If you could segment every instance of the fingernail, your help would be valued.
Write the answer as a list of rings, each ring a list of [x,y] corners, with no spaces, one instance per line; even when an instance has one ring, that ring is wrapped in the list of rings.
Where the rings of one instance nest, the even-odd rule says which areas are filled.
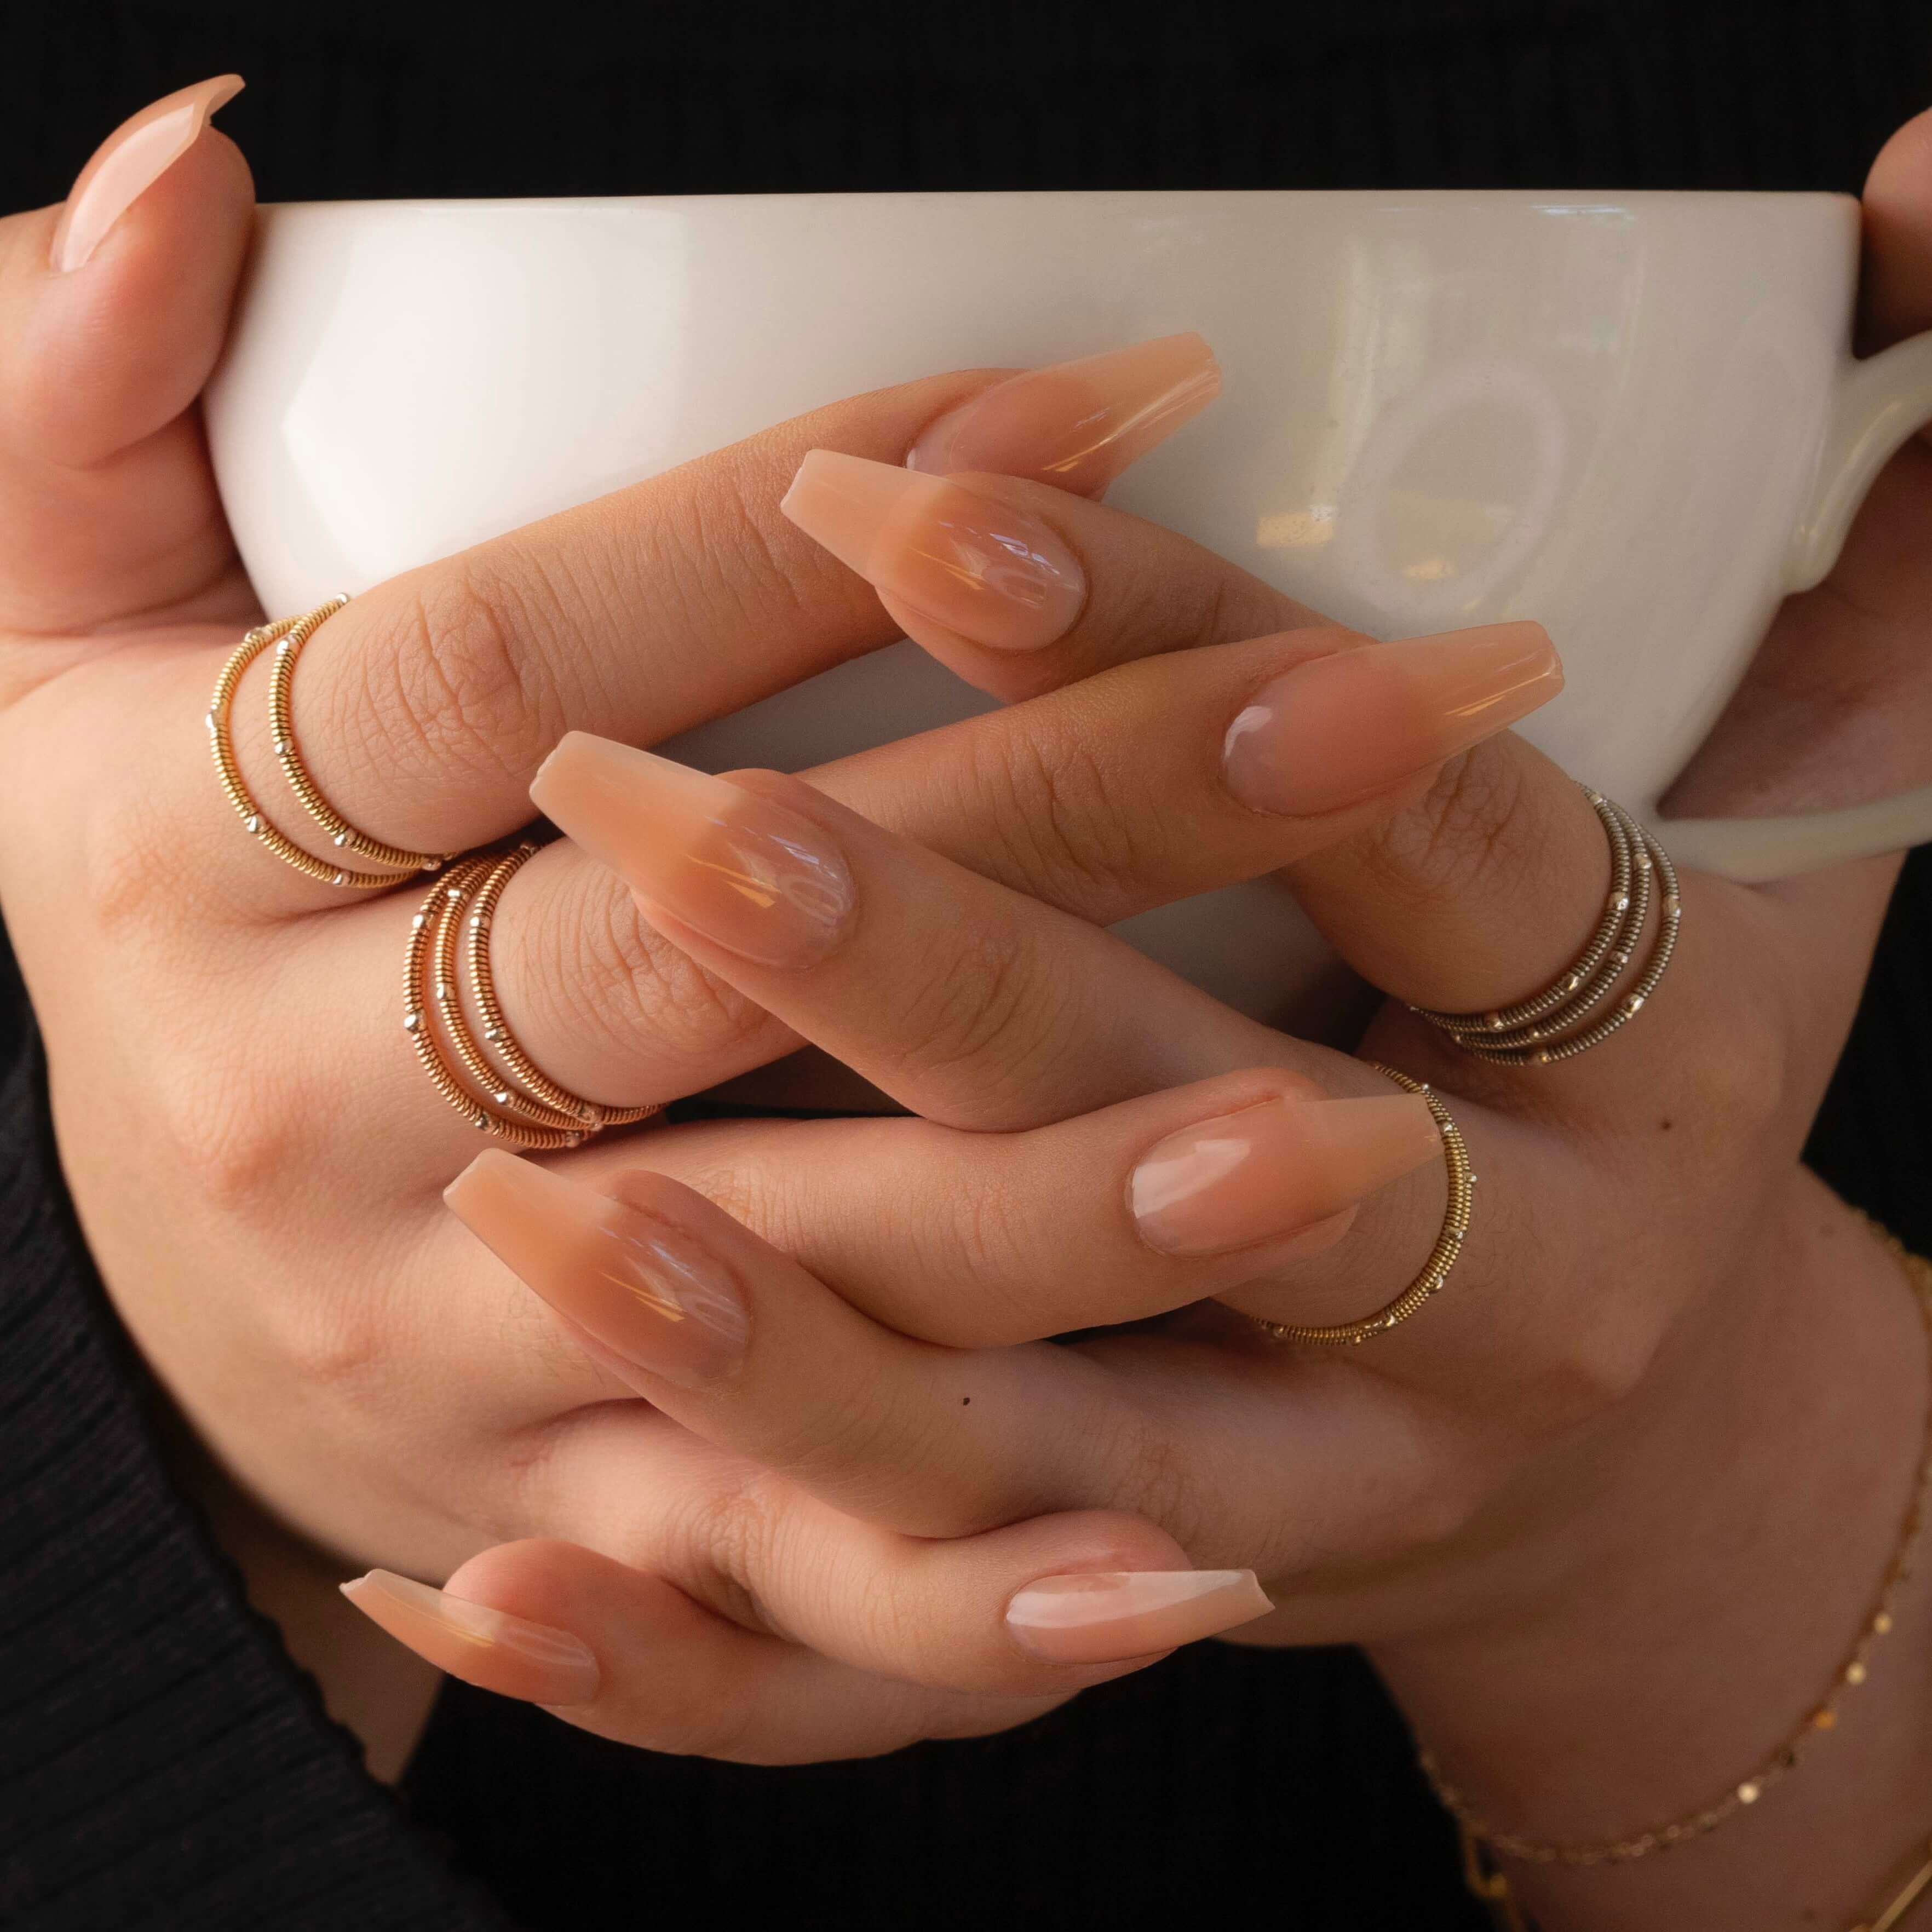
[[[468,1681],[486,1669],[486,1687],[508,1696],[550,1706],[578,1706],[595,1700],[601,1681],[599,1666],[590,1649],[573,1634],[459,1598],[386,1570],[376,1569],[340,1586],[344,1597],[388,1634],[440,1669]]]
[[[1018,650],[1039,648],[1063,636],[1079,614],[1087,594],[1084,571],[1066,544],[1040,520],[958,482],[830,451],[808,452],[780,508],[797,526],[877,588],[885,598],[982,646]]]
[[[1408,776],[1466,750],[1545,704],[1563,688],[1562,667],[1546,633],[1535,623],[1513,622],[1342,650],[1300,664],[1263,687],[1231,724],[1222,747],[1226,782],[1236,796],[1256,810],[1293,816],[1329,812],[1377,794]]]
[[[800,967],[823,957],[842,938],[855,904],[853,883],[847,865],[826,832],[787,806],[733,783],[649,753],[583,732],[568,733],[538,772],[530,792],[538,807],[576,842],[623,878],[646,908],[658,908],[718,946],[760,964]]]
[[[628,1202],[578,1184],[529,1161],[494,1149],[479,1155],[446,1190],[443,1198],[452,1212],[541,1298],[610,1352],[650,1375],[686,1387],[704,1387],[731,1374],[745,1356],[751,1325],[745,1297],[732,1271],[688,1230]]]
[[[124,212],[194,143],[213,113],[241,91],[245,82],[232,74],[196,83],[153,103],[121,124],[94,153],[70,191],[51,243],[50,260],[56,272],[69,273],[84,265]]]
[[[1143,1240],[1158,1251],[1175,1255],[1209,1255],[1291,1238],[1343,1210],[1440,1153],[1439,1132],[1424,1099],[1407,1094],[1350,1100],[1268,1102],[1190,1126],[1157,1142],[1133,1168],[1128,1183],[1128,1205]]]
[[[1016,1594],[1009,1604],[1005,1619],[1016,1642],[1036,1655],[1062,1663],[1087,1664],[1123,1660],[1204,1638],[1267,1614],[1274,1608],[1251,1570],[1211,1570],[1161,1572],[1093,1572],[1042,1578]]]
[[[906,458],[908,468],[934,475],[977,471],[1034,478],[1082,495],[1097,495],[1119,474],[1203,410],[1220,391],[1220,370],[1204,338],[1190,332],[1145,341],[1126,348],[1026,372],[995,386],[928,426]]]

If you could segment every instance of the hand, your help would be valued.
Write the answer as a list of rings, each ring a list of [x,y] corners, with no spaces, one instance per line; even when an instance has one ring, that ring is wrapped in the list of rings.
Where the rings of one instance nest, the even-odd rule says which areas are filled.
[[[1257,1642],[1364,1638],[1437,1740],[1545,1836],[1604,1836],[1694,1807],[1762,1750],[1775,1714],[1822,1686],[1886,1564],[1912,1478],[1924,1345],[1891,1262],[1796,1165],[1856,995],[1893,867],[1884,861],[1753,890],[1706,878],[1685,881],[1685,939],[1677,964],[1640,1019],[1603,1049],[1532,1073],[1460,1058],[1394,1003],[1367,1048],[1454,1093],[1484,1181],[1472,1238],[1450,1288],[1413,1323],[1342,1359],[1264,1348],[1213,1310],[1069,1348],[1028,1341],[1180,1307],[1204,1293],[1282,1318],[1360,1313],[1400,1284],[1440,1212],[1413,1182],[1391,1187],[1318,1258],[1261,1253],[1308,1216],[1299,1198],[1269,1229],[1254,1216],[1292,1172],[1274,1162],[1320,1108],[1272,1105],[1259,1076],[1160,1098],[1168,1131],[1181,1112],[1230,1116],[1208,1138],[1240,1163],[1182,1210],[1230,1250],[1188,1256],[1150,1244],[1131,1215],[1155,1120],[1137,1102],[1009,1136],[950,1132],[926,1121],[689,1129],[560,1164],[592,1187],[492,1160],[465,1177],[452,1202],[620,1372],[683,1428],[712,1443],[718,1505],[617,1564],[554,1544],[512,1545],[476,1559],[448,1594],[358,1599],[446,1667],[659,1748],[749,1756],[836,1755],[868,1739],[941,1734],[963,1690],[1011,1696],[1040,1682],[1028,1652],[1042,1607],[1001,1568],[1015,1522],[1082,1504],[1132,1512],[1174,1532],[1195,1561],[1258,1568],[1282,1603]],[[575,833],[623,869],[665,932],[712,970],[921,1110],[944,1114],[975,1072],[992,1087],[1005,1049],[945,1054],[938,1079],[884,963],[922,883],[941,904],[957,883],[801,789],[770,778],[695,788],[649,761],[571,745],[542,784]],[[1550,980],[1592,923],[1607,873],[1600,832],[1568,782],[1505,739],[1457,761],[1423,804],[1294,868],[1304,899],[1354,964],[1419,1004],[1480,1010]],[[1782,614],[1756,682],[1679,790],[1700,811],[1835,802],[1924,780],[1924,730],[1892,729],[1924,716],[1924,517],[1932,502],[1922,447],[1905,452],[1827,585]],[[1847,1708],[1862,1742],[1839,1768],[1780,1792],[1779,1837],[1751,1820],[1585,1898],[1590,1874],[1537,1874],[1569,1924],[1793,1923],[1801,1910],[1850,1910],[1915,1822],[1898,1795],[1923,1788],[1916,1703]],[[856,922],[778,968],[694,898],[680,856],[769,812],[776,801],[852,882]],[[1876,334],[1932,314],[1932,118],[1902,134],[1874,172],[1869,288]],[[1122,1586],[1078,1642],[1137,1645],[1197,1634],[1196,1605],[1246,1606],[1236,1582]],[[670,1293],[705,1268],[742,1348],[698,1376],[667,1372],[670,1330],[610,1276]],[[688,1468],[687,1438],[654,1418],[587,1432],[578,1468],[586,1508],[651,1469]],[[571,1673],[517,1678],[504,1613],[572,1634]],[[1024,984],[1000,1016],[1022,1058],[1051,1034],[1045,994]],[[639,814],[700,798],[677,854],[638,836]],[[1815,735],[1779,782],[1752,758],[1802,715]],[[1276,1063],[1363,1091],[1360,1070],[1286,1048]],[[500,1647],[458,1650],[436,1619],[484,1620]],[[705,1197],[730,1205],[811,1269],[764,1246]],[[1175,1594],[1172,1618],[1150,1622],[1139,1605],[1160,1588]],[[1802,646],[1836,700],[1790,675]],[[1580,1772],[1569,1752],[1580,1727],[1594,1742]]]
[[[86,1235],[127,1328],[200,1441],[250,1498],[322,1549],[444,1572],[492,1540],[584,1527],[580,1512],[552,1516],[548,1471],[620,1385],[550,1328],[447,1222],[437,1196],[476,1138],[420,1076],[397,1023],[396,978],[416,895],[358,899],[281,866],[248,838],[215,785],[200,722],[218,668],[255,619],[207,472],[194,403],[219,346],[248,224],[246,167],[206,119],[220,84],[151,110],[141,140],[95,165],[72,205],[0,224],[0,795],[15,833],[0,850],[0,898],[46,1041],[61,1153]],[[1036,481],[908,474],[906,452],[1046,468],[1089,490],[1213,388],[1205,347],[1185,338],[1056,372],[946,376],[861,398],[372,590],[326,625],[301,659],[296,727],[316,780],[352,821],[412,850],[454,850],[517,831],[537,761],[569,728],[654,740],[897,634],[869,590],[779,513],[784,486],[814,445],[832,447],[792,507],[861,487],[899,492],[897,531],[968,569],[922,590],[992,688],[1034,696],[1010,711],[811,775],[813,784],[904,832],[965,895],[931,916],[915,960],[942,994],[954,963],[1006,958],[1012,981],[1082,989],[1081,1051],[957,1083],[956,1118],[1058,1118],[1173,1082],[1165,1037],[1213,1036],[1221,1066],[1267,1059],[1280,1042],[1099,932],[1095,923],[1272,868],[1356,831],[1425,786],[1442,759],[1555,688],[1537,634],[1365,650],[1182,540]],[[560,844],[520,872],[498,914],[494,950],[510,1024],[542,1067],[613,1105],[675,1099],[791,1049],[799,1036],[652,931],[604,867]],[[1309,700],[1223,772],[1220,748],[1232,720],[1282,677]],[[264,744],[242,731],[241,757],[271,814],[299,827]],[[1354,762],[1293,738],[1298,717],[1335,728]],[[109,222],[100,195],[121,197],[169,153],[173,162]],[[949,1019],[970,1033],[982,1021],[934,1009],[933,1081]],[[262,710],[252,680],[236,706],[244,727]],[[1107,663],[1109,681],[1060,688]]]

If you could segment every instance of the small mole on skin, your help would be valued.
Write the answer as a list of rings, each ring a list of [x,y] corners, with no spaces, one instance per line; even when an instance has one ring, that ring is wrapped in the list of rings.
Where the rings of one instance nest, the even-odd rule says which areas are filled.
[[[1668,1132],[1672,1130],[1674,1124],[1671,1119],[1666,1118],[1660,1122],[1660,1131]]]
[[[970,1406],[971,1397],[964,1396],[962,1399],[962,1406]]]

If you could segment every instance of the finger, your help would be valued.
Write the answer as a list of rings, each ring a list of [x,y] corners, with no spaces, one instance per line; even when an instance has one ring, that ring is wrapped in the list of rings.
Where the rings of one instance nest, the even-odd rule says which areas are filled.
[[[1176,533],[1025,478],[980,472],[938,476],[823,447],[808,452],[780,506],[787,518],[878,590],[879,604],[896,628],[976,686],[1010,701],[1142,655],[1319,623],[1316,613]]]
[[[636,1163],[572,1163],[598,1187],[499,1153],[482,1155],[446,1192],[449,1207],[626,1384],[704,1438],[787,1475],[828,1502],[918,1535],[952,1535],[1034,1510],[1100,1441],[1117,1441],[1130,1426],[1120,1390],[1059,1350],[994,1346],[1160,1313],[1251,1277],[1387,1181],[1436,1156],[1436,1131],[1424,1105],[1406,1095],[1338,1101],[1311,1099],[1277,1075],[1228,1078],[1024,1136],[958,1136],[911,1122],[826,1124],[787,1137],[778,1160],[760,1160],[757,1130],[732,1136],[744,1174],[770,1174],[753,1210],[766,1226],[803,1222],[812,1249],[837,1258],[838,1292],[689,1186]],[[1084,1257],[1078,1271],[1053,1265],[1070,1246]]]
[[[646,753],[576,733],[547,760],[531,795],[578,843],[625,878],[652,924],[704,968],[913,1110],[948,1125],[1012,1128],[1064,1117],[1181,1080],[1180,1042],[1214,1042],[1228,1054],[1220,1064],[1269,1064],[1282,1054],[1280,1036],[1242,1018],[1106,934],[884,832],[799,782],[770,773],[716,779]],[[1533,681],[1547,682],[1548,644],[1532,626]],[[1348,652],[1330,661],[1347,666],[1364,655]]]
[[[988,1536],[934,1540],[897,1536],[702,1442],[638,1404],[606,1404],[578,1419],[513,1504],[511,1516],[668,1580],[733,1620],[788,1635],[866,1667],[935,1682],[994,1683],[1011,1664],[1006,1646],[992,1640],[1009,1598],[988,1586],[976,1610],[966,1601],[977,1579],[996,1569],[1002,1588],[1023,1587],[1026,1576],[1148,1564],[1172,1574],[1186,1550],[1196,1568],[1250,1568],[1272,1580],[1381,1562],[1451,1534],[1496,1482],[1509,1431],[1443,1426],[1410,1390],[1378,1376],[1336,1374],[1270,1344],[1232,1311],[1209,1303],[1165,1329],[1106,1330],[1070,1347],[1133,1392],[1142,1420],[1060,1476],[1060,1492],[1041,1510]],[[1340,1641],[1331,1606],[1304,1602],[1298,1589],[1264,1628],[1271,1637]],[[948,1586],[971,1613],[954,1623],[921,1604]],[[1086,1660],[1124,1659],[1150,1640],[1139,1634],[1084,1653]],[[973,1561],[958,1570],[927,1560],[957,1548]],[[894,1626],[881,1635],[860,1621],[868,1611]]]
[[[1531,626],[1382,645],[1324,628],[1139,660],[1036,699],[811,774],[812,784],[969,870],[1099,925],[1266,873],[1393,810],[1406,794],[1418,795],[1438,762],[1556,686],[1522,676],[1519,634]],[[564,843],[541,853],[510,882],[493,926],[496,982],[511,1030],[542,1067],[570,1089],[612,1105],[700,1091],[792,1048],[798,1036],[728,983],[709,976],[649,926],[620,880],[577,847]]]
[[[242,82],[227,75],[156,101],[118,129],[88,164],[64,209],[46,208],[0,221],[0,625],[28,633],[76,632],[203,596],[230,571],[232,550],[212,483],[194,404],[220,350],[251,226],[253,185],[240,152],[207,122]],[[238,574],[225,584],[226,605],[238,616],[248,605]]]
[[[1888,140],[1870,169],[1863,196],[1864,252],[1861,293],[1863,330],[1868,348],[1877,349],[1932,325],[1932,110],[1910,120]]]
[[[738,1514],[715,1496],[704,1506],[667,1514],[668,1528],[651,1559],[630,1566],[664,1580],[709,1608],[854,1669],[917,1684],[994,1697],[1055,1696],[1141,1667],[1176,1647],[1252,1620],[1272,1608],[1250,1570],[1196,1570],[1173,1539],[1149,1524],[1096,1510],[1045,1517],[968,1538],[937,1540],[904,1538],[857,1522],[772,1483]],[[556,1620],[580,1636],[589,1635],[575,1616]]]
[[[646,743],[692,728],[893,640],[898,630],[869,590],[779,513],[778,502],[806,449],[831,442],[895,465],[937,417],[959,415],[994,379],[971,372],[918,382],[831,406],[661,476],[374,587],[320,626],[292,680],[294,735],[314,784],[346,821],[394,848],[429,854],[486,843],[526,822],[529,777],[559,736],[574,728]],[[254,670],[237,693],[244,772],[274,770]],[[282,880],[257,866],[270,904],[302,907],[323,902],[298,878]],[[1054,448],[1065,426],[1043,423],[1042,448]]]
[[[932,475],[982,471],[1032,480],[1078,496],[1097,498],[1126,468],[1210,405],[1220,394],[1220,374],[1208,344],[1197,333],[1188,332],[1018,374],[982,393],[968,409],[942,417],[928,427],[907,455],[908,467]]]
[[[1070,1466],[1118,1396],[1107,1380],[1052,1348],[966,1354],[893,1334],[689,1187],[632,1165],[605,1172],[598,1187],[498,1152],[480,1156],[446,1192],[454,1214],[554,1310],[572,1340],[658,1410],[712,1443],[797,1483],[830,1504],[914,1535],[955,1537],[1040,1508],[1048,1474]],[[472,1247],[452,1264],[474,1277],[488,1267]]]
[[[382,1570],[343,1586],[350,1600],[392,1635],[440,1669],[496,1694],[545,1705],[575,1726],[637,1748],[745,1762],[779,1764],[877,1755],[927,1737],[976,1736],[1027,1720],[1060,1700],[1007,1702],[942,1692],[872,1677],[770,1636],[747,1630],[699,1606],[670,1584],[566,1544],[526,1542],[499,1546],[470,1560],[442,1592]]]
[[[1334,1236],[1328,1224],[1404,1174],[1439,1162],[1438,1136],[1425,1104],[1336,1055],[1333,1072],[1360,1097],[1331,1098],[1311,1082],[1273,1070],[1222,1076],[1024,1133],[963,1133],[909,1120],[732,1123],[682,1130],[572,1164],[606,1192],[591,1194],[503,1156],[488,1156],[462,1176],[448,1198],[525,1280],[608,1342],[612,1336],[584,1312],[603,1306],[642,1349],[664,1338],[623,1305],[564,1228],[589,1216],[599,1254],[610,1244],[611,1192],[680,1201],[690,1188],[734,1210],[710,1210],[694,1235],[720,1248],[723,1278],[832,1282],[842,1300],[900,1336],[980,1349],[1150,1318],[1246,1282]],[[848,1336],[846,1319],[796,1286],[760,1293],[778,1311],[756,1350],[761,1383],[784,1396],[760,1402],[734,1384],[718,1399],[785,1417],[842,1412],[844,1381],[898,1389],[910,1442],[944,1428],[976,1460],[982,1432],[1016,1431],[1012,1466],[1034,1467],[1048,1448],[1092,1431],[1094,1393],[1075,1384],[1053,1396],[1066,1418],[1009,1421],[998,1403],[1033,1401],[1040,1370],[1023,1356],[986,1391],[947,1363]],[[734,1437],[731,1446],[771,1462],[782,1444]],[[698,1411],[669,1396],[663,1403],[696,1428]],[[974,1394],[973,1417],[946,1419],[962,1393]],[[485,1166],[501,1196],[491,1202],[479,1184]],[[878,1459],[889,1464],[900,1450],[888,1433]],[[796,1426],[748,1415],[741,1426]],[[951,1400],[931,1394],[938,1373]]]

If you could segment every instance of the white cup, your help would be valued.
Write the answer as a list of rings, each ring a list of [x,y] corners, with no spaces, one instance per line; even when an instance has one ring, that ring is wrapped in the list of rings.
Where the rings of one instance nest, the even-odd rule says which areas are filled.
[[[215,472],[243,560],[267,610],[290,614],[652,474],[833,398],[959,366],[1034,366],[1186,328],[1204,333],[1224,368],[1220,401],[1120,479],[1108,501],[1178,530],[1333,617],[1387,637],[1529,616],[1549,627],[1568,674],[1565,693],[1522,728],[1534,742],[1646,818],[1736,686],[1780,597],[1820,580],[1877,470],[1932,411],[1932,335],[1856,363],[1847,345],[1859,236],[1856,203],[1816,194],[1141,192],[771,196],[289,205],[266,208],[236,327],[206,404]],[[903,643],[674,742],[693,763],[801,767],[982,709],[986,702]],[[1133,923],[1136,941],[1251,1012],[1275,1013],[1314,957],[1280,890],[1266,882]],[[1759,879],[1932,838],[1931,787],[1866,807],[1793,818],[1658,824],[1682,861]]]

